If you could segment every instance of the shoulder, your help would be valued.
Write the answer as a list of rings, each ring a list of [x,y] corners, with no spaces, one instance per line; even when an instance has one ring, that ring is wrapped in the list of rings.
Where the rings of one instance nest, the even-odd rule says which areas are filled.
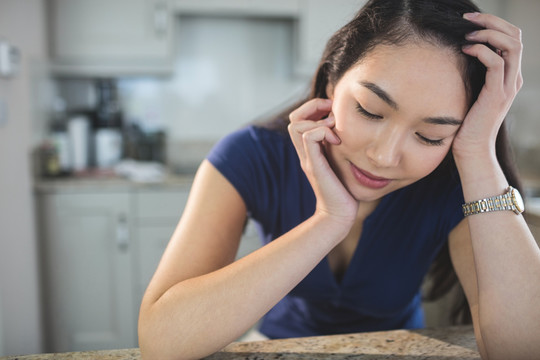
[[[249,211],[255,217],[261,218],[272,211],[271,207],[276,207],[275,212],[279,212],[277,206],[282,203],[283,198],[290,194],[295,185],[303,180],[303,176],[297,155],[288,134],[257,126],[248,126],[232,133],[220,140],[207,156],[211,164],[238,190],[245,202]]]
[[[229,134],[220,140],[211,151],[208,156],[211,162],[215,158],[231,156],[238,156],[246,157],[276,154],[274,150],[278,150],[286,146],[290,143],[290,139],[286,136],[276,131],[257,126],[248,126]]]

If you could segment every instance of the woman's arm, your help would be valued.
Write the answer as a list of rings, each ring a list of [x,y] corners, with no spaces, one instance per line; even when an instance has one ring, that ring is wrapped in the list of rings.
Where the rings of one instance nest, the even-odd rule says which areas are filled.
[[[457,269],[470,301],[477,297],[478,309],[471,308],[477,315],[478,328],[480,333],[479,343],[485,347],[485,354],[490,359],[537,359],[540,349],[540,251],[522,216],[509,211],[496,211],[467,216],[472,252],[471,257],[476,275],[476,281],[463,280],[464,276],[475,276],[461,269]],[[520,67],[521,59],[521,33],[519,29],[497,17],[487,14],[476,14],[470,20],[487,28],[470,35],[469,39],[490,44],[501,51],[499,55],[481,43],[463,49],[466,54],[477,57],[487,68],[486,81],[478,99],[469,112],[453,144],[453,153],[462,183],[465,201],[469,202],[505,193],[508,184],[495,155],[495,139],[504,118],[522,84]],[[460,259],[453,259],[455,264],[460,264]]]
[[[320,194],[322,188],[330,194],[335,194],[327,201],[318,201],[318,208],[313,216],[284,235],[258,250],[233,263],[246,214],[246,207],[238,192],[209,162],[205,161],[197,173],[185,211],[146,292],[141,306],[139,322],[139,340],[142,356],[146,359],[184,359],[199,358],[212,353],[234,340],[247,330],[303,279],[351,229],[353,216],[344,216],[344,200],[327,184],[317,187],[316,193]],[[329,178],[311,159],[321,151],[318,143],[329,136],[328,121],[319,122],[303,119],[317,113],[319,99],[309,103],[291,116],[300,127],[292,126],[295,145],[302,147],[300,155],[304,162],[319,169],[319,176]],[[330,104],[323,101],[323,113],[328,113]],[[354,214],[356,203],[350,200],[350,212]],[[345,191],[342,195],[351,197]]]

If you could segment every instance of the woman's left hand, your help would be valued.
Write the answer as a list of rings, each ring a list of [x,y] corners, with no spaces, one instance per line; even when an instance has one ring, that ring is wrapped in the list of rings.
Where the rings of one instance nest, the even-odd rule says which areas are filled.
[[[469,158],[471,154],[493,156],[495,152],[495,140],[501,125],[516,95],[523,83],[521,72],[522,42],[520,29],[500,18],[490,14],[473,13],[464,15],[465,18],[485,28],[467,35],[467,39],[479,43],[463,47],[463,53],[478,58],[487,68],[485,83],[478,98],[469,111],[454,141],[452,150],[456,159]],[[489,48],[486,43],[496,48],[497,52]]]

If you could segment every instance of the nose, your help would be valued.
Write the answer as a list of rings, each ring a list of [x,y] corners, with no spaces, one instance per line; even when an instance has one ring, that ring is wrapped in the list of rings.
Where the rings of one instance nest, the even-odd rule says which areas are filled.
[[[366,151],[367,156],[374,166],[381,168],[387,168],[396,167],[402,162],[403,150],[404,136],[402,131],[396,127],[393,128],[386,129],[375,136]]]

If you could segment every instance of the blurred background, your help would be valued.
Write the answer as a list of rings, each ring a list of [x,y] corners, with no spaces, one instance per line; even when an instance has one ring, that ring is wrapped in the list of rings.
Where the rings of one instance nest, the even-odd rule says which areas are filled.
[[[0,355],[136,347],[136,324],[139,301],[182,211],[197,166],[215,142],[224,135],[256,119],[267,116],[306,93],[326,40],[366,1],[359,0],[0,0]],[[540,2],[536,0],[477,0],[483,10],[503,17],[523,30],[523,72],[525,83],[508,116],[517,163],[525,180],[526,194],[534,208],[540,194],[540,43],[536,38],[540,33]],[[259,246],[253,230],[247,227],[239,257]],[[429,326],[446,325],[440,308],[427,306]],[[528,220],[532,230],[538,233],[540,226],[540,210],[532,210]]]

